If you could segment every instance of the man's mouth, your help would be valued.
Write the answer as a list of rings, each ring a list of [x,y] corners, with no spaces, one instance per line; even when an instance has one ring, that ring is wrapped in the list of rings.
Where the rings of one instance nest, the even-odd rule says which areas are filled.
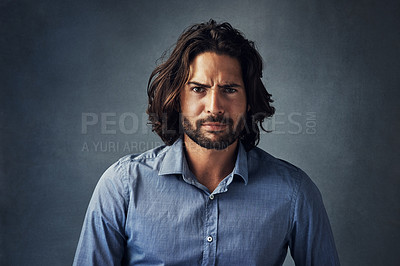
[[[226,123],[216,122],[206,122],[202,124],[202,127],[207,131],[222,131],[226,129],[227,125]]]

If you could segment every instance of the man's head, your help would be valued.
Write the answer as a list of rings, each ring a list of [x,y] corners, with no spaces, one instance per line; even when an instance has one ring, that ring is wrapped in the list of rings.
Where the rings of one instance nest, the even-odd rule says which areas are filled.
[[[235,142],[243,131],[247,108],[247,104],[245,87],[242,76],[240,64],[237,59],[229,56],[212,52],[205,52],[196,56],[190,65],[189,78],[180,92],[180,98],[181,116],[183,123],[183,132],[195,143],[207,149],[224,149]]]
[[[264,130],[262,123],[264,119],[273,115],[275,109],[270,105],[272,101],[261,80],[262,74],[262,60],[253,43],[244,38],[242,34],[227,23],[219,24],[211,20],[206,23],[196,24],[190,27],[180,36],[174,49],[168,59],[154,70],[150,76],[148,88],[149,103],[147,112],[154,131],[158,134],[167,145],[171,144],[184,133],[197,143],[201,145],[213,145],[209,148],[223,148],[239,138],[248,150],[258,144],[260,132],[258,125]],[[188,97],[189,92],[199,93],[199,89],[207,89],[207,96],[197,100],[193,97]],[[213,99],[219,101],[216,106],[225,110],[213,110],[212,103]],[[194,111],[196,106],[202,108],[200,114],[200,110]],[[214,145],[222,141],[222,146]],[[212,74],[210,68],[215,68]]]

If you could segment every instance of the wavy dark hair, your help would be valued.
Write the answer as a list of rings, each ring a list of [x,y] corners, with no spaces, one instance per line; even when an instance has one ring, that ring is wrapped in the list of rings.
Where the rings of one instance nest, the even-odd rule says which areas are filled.
[[[262,70],[263,66],[262,59],[255,47],[254,42],[247,40],[241,32],[234,28],[228,22],[218,23],[212,19],[205,23],[195,24],[186,29],[181,35],[168,59],[156,67],[150,76],[147,89],[148,97],[148,104],[147,113],[149,117],[149,122],[152,126],[152,130],[156,132],[167,145],[172,145],[183,133],[180,120],[180,92],[189,77],[190,64],[197,55],[206,52],[212,52],[230,56],[237,59],[240,63],[246,92],[247,104],[250,108],[246,115],[245,127],[239,138],[248,151],[259,143],[260,135],[259,125],[263,131],[269,132],[262,125],[264,119],[272,116],[276,110],[270,105],[273,101],[262,82]],[[162,57],[166,58],[166,52]]]

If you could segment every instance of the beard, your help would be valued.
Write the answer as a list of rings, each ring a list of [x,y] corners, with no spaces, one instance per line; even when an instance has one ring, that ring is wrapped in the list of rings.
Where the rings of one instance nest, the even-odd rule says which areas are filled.
[[[187,117],[183,116],[182,126],[183,128],[183,132],[193,141],[200,146],[204,148],[209,149],[221,150],[225,149],[236,141],[239,137],[244,127],[244,123],[243,119],[239,118],[238,123],[236,127],[234,127],[234,121],[230,118],[226,118],[222,116],[210,116],[205,119],[200,119],[195,122],[195,125],[192,124]],[[207,131],[207,133],[217,135],[217,138],[214,140],[206,136],[206,133],[201,131],[202,124],[207,122],[216,122],[226,124],[228,128],[224,131]]]

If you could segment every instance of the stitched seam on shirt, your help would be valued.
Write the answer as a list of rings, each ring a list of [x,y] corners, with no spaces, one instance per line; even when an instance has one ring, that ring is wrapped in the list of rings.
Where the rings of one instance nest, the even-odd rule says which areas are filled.
[[[297,185],[293,190],[291,204],[291,215],[289,223],[289,227],[287,233],[287,238],[290,242],[291,240],[290,234],[293,229],[294,225],[295,213],[295,207],[297,203],[298,199],[299,192],[304,180],[305,179],[301,177],[301,173],[300,171],[296,171],[296,180]]]
[[[207,255],[207,258],[204,254],[207,248],[207,241],[206,243],[205,239],[208,235],[207,233],[207,229],[209,225],[208,218],[207,220],[208,214],[208,205],[206,200],[205,207],[205,215],[203,231],[203,240],[202,238],[203,244],[203,248],[202,252],[203,256],[202,261],[202,265],[205,264],[206,260],[208,257]],[[209,252],[208,253],[209,255]]]
[[[123,172],[123,176],[122,180],[124,185],[125,198],[126,202],[125,216],[124,231],[125,232],[126,232],[127,216],[128,218],[127,214],[129,209],[130,198],[129,179],[129,172],[128,174],[129,168],[127,163],[122,165],[126,167],[125,168]]]
[[[161,146],[144,152],[143,153],[131,154],[126,155],[120,158],[119,158],[118,162],[123,163],[135,162],[139,162],[146,159],[154,159],[159,157],[165,154],[172,146],[168,146],[162,147]],[[154,150],[156,149],[160,149],[157,152],[157,154],[154,154]]]
[[[130,158],[130,162],[138,161],[139,162],[146,159],[155,159],[165,154],[171,147],[172,146],[167,146],[165,147],[164,147],[158,151],[157,150],[157,154],[150,152],[151,150],[148,151],[141,154],[138,154],[138,156],[133,158]]]

